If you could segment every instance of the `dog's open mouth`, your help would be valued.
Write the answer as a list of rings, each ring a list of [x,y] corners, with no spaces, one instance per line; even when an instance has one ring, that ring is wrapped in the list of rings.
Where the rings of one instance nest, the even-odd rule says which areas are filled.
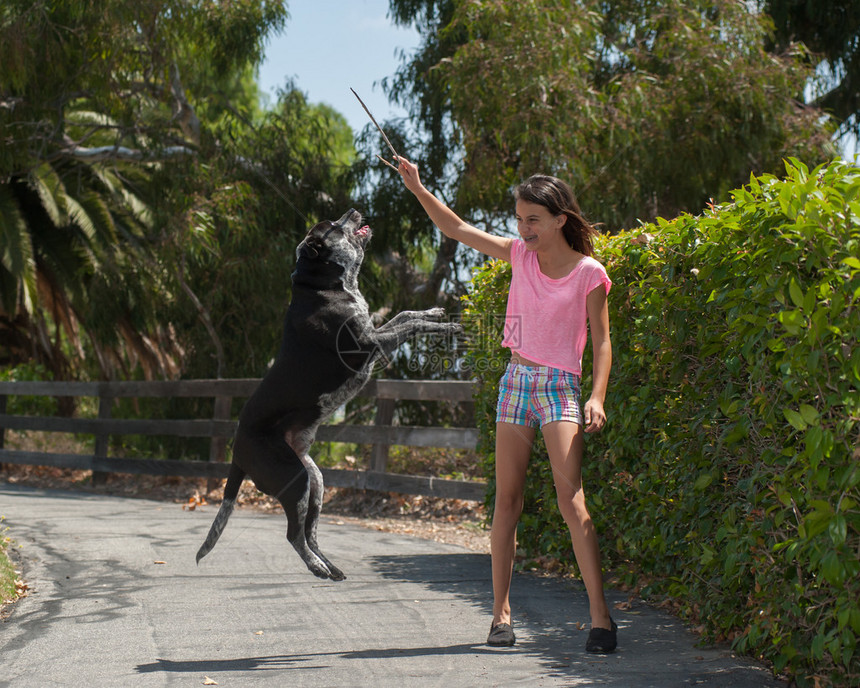
[[[368,225],[365,225],[355,230],[354,234],[363,240],[370,238],[372,231]]]

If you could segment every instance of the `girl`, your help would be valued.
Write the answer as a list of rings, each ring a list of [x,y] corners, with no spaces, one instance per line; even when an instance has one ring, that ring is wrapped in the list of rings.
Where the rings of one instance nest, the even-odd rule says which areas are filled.
[[[492,574],[494,599],[493,618],[487,643],[496,646],[511,646],[515,643],[509,597],[515,548],[516,527],[522,510],[527,465],[538,425],[542,431],[550,461],[560,510],[570,532],[574,551],[589,597],[591,624],[586,651],[607,653],[616,650],[618,629],[610,617],[604,594],[598,539],[586,506],[580,477],[585,433],[599,432],[607,421],[603,406],[611,364],[607,293],[612,285],[603,266],[591,257],[594,229],[583,218],[569,185],[551,176],[535,175],[517,188],[515,194],[519,239],[496,237],[466,223],[422,185],[416,165],[401,157],[398,170],[406,186],[416,197],[435,225],[445,234],[489,256],[511,262],[512,272],[503,345],[511,349],[511,360],[501,380],[497,414],[496,459],[496,494],[491,533]],[[587,403],[580,409],[581,360],[589,321],[594,352],[593,389]]]

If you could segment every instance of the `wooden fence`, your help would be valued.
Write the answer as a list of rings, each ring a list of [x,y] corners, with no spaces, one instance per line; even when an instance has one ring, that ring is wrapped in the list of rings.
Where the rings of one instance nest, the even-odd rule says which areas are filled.
[[[138,382],[0,382],[0,463],[36,465],[92,470],[96,479],[108,472],[216,478],[225,478],[229,471],[225,459],[227,444],[238,422],[230,416],[233,398],[248,398],[259,383],[258,379],[224,379]],[[423,381],[371,380],[357,396],[375,399],[377,411],[374,425],[324,425],[319,428],[317,442],[343,442],[374,445],[369,468],[365,471],[322,468],[326,485],[470,500],[483,500],[485,485],[479,482],[397,474],[386,472],[389,445],[475,449],[478,435],[476,428],[393,426],[397,400],[445,401],[471,403],[474,383],[453,381]],[[209,460],[193,460],[122,458],[109,456],[110,437],[115,435],[173,436],[210,438]],[[116,419],[111,417],[114,400],[121,398],[159,398],[186,397],[215,399],[212,419]],[[4,440],[5,429],[21,431],[40,431],[94,435],[94,454],[69,454],[5,449]],[[88,397],[99,399],[96,418],[7,415],[7,397],[12,396]]]

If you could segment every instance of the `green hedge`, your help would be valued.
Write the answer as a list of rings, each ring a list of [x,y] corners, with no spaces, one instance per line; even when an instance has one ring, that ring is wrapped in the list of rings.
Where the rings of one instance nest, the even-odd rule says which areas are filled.
[[[614,283],[609,300],[614,359],[607,403],[608,424],[601,435],[587,438],[584,480],[592,513],[600,533],[605,562],[622,582],[653,597],[675,599],[684,617],[703,626],[707,640],[730,639],[737,651],[770,660],[800,684],[860,685],[857,639],[860,634],[860,441],[860,167],[838,161],[811,171],[791,159],[784,180],[762,175],[733,193],[734,203],[711,208],[700,217],[685,215],[600,240],[597,250]],[[498,348],[498,314],[504,313],[510,266],[495,261],[476,275],[464,312],[473,339],[472,364],[481,383],[477,417],[491,475],[497,380],[505,353]],[[519,541],[525,555],[570,557],[569,537],[558,512],[547,461],[533,461]],[[583,390],[588,394],[590,361],[585,360]]]

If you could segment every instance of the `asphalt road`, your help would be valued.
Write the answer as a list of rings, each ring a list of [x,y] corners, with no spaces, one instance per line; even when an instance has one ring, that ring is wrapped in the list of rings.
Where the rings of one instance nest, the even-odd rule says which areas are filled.
[[[485,686],[782,687],[765,669],[722,648],[697,648],[694,636],[672,617],[641,603],[612,614],[619,625],[619,651],[607,657],[586,654],[588,610],[584,589],[577,583],[516,574],[512,595],[518,644],[512,649],[485,646],[491,610],[489,557],[459,547],[323,520],[319,535],[324,552],[347,573],[348,580],[336,584],[315,579],[285,542],[284,516],[238,510],[215,549],[197,567],[193,558],[214,516],[215,506],[190,513],[171,503],[0,485],[0,512],[18,549],[30,591],[0,628],[0,686],[26,687],[67,686],[117,687],[160,686],[288,686],[363,687],[440,686],[446,688]],[[628,599],[623,593],[610,593],[610,605]]]

